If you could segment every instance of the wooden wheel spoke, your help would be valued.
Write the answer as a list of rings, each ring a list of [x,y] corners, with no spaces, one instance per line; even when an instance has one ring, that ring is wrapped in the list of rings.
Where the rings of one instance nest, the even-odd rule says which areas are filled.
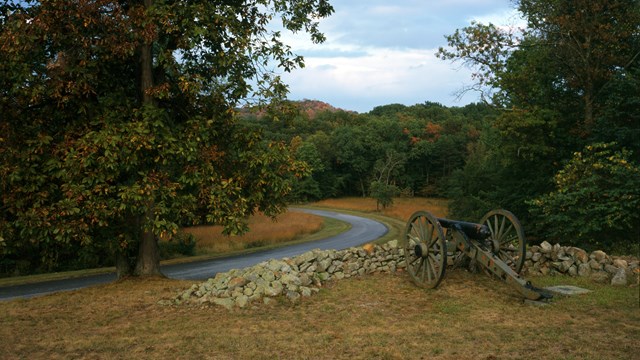
[[[489,229],[489,233],[491,233],[492,238],[496,232],[493,230],[493,226],[491,224],[491,219],[490,219],[485,222],[485,224]]]
[[[443,231],[437,218],[425,211],[418,211],[412,215],[405,229],[405,260],[411,277],[416,285],[426,288],[436,288],[444,276],[444,270],[446,267],[446,254],[443,255],[442,251],[446,251],[446,239]]]
[[[413,267],[413,274],[417,275],[420,271],[423,266],[423,259],[421,258],[417,258],[411,263],[414,264],[415,264],[416,260],[418,262],[416,266]]]
[[[430,270],[431,265],[427,258],[423,259],[425,260],[424,263],[426,264],[423,269],[423,279],[424,281],[424,276],[426,272],[427,282],[427,283],[431,283],[432,281],[432,274]]]
[[[413,239],[420,239],[420,231],[417,227],[415,223],[412,223],[411,226],[411,234],[414,235],[410,237]]]
[[[517,234],[514,234],[504,241],[500,243],[500,248],[503,249],[509,249],[509,245],[513,245],[518,243],[519,241]]]
[[[421,218],[417,219],[417,220],[419,228],[418,231],[419,235],[418,237],[422,240],[426,239],[425,238],[425,224],[423,219]]]
[[[507,219],[506,217],[502,217],[502,221],[501,221],[500,225],[496,238],[497,239],[499,240],[502,239],[505,223]],[[497,221],[497,216],[496,219]]]
[[[510,224],[508,228],[503,232],[501,232],[501,236],[497,239],[501,240],[504,236],[504,238],[509,238],[509,235],[513,236],[514,235],[517,240],[517,234],[512,234],[514,233],[512,232],[514,229],[513,224]]]
[[[435,266],[437,265],[434,265],[440,262],[431,254],[429,254],[429,258],[433,261],[429,261],[428,263],[430,267],[434,274],[434,275],[438,273]]]
[[[491,251],[510,266],[516,272],[520,272],[524,263],[525,257],[526,242],[523,229],[519,221],[513,214],[508,211],[499,209],[491,211],[482,218],[481,223],[487,226],[491,234],[491,238],[487,240],[491,241]]]
[[[431,240],[433,241],[431,241],[427,244],[427,248],[430,249],[432,249],[437,243],[440,239],[437,237],[436,237]]]

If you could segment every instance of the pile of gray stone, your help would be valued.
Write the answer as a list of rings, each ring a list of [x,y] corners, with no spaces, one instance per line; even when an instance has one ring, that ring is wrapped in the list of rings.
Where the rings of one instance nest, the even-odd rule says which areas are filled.
[[[540,245],[532,246],[527,250],[524,271],[525,275],[550,275],[562,274],[572,276],[588,277],[597,282],[620,286],[624,286],[636,283],[640,270],[639,259],[631,257],[613,257],[600,250],[594,251],[589,254],[585,250],[575,247],[562,246],[558,244],[552,245],[544,240]]]
[[[234,269],[224,273],[219,273],[213,278],[199,284],[195,284],[172,300],[163,300],[163,304],[215,304],[231,309],[235,307],[243,308],[258,303],[269,303],[276,298],[296,302],[317,292],[328,281],[379,272],[393,273],[405,267],[404,258],[404,249],[398,246],[398,241],[394,240],[382,245],[368,244],[362,247],[342,250],[313,250],[292,258],[274,259],[243,269]],[[595,251],[590,254],[579,248],[554,245],[544,242],[538,246],[533,246],[527,251],[524,271],[525,275],[565,274],[571,276],[587,276],[596,281],[609,283],[622,286],[637,284],[640,268],[637,258],[617,258],[609,256],[601,251]]]
[[[340,250],[313,250],[292,258],[285,258],[281,260],[272,259],[244,269],[234,269],[224,273],[219,273],[214,277],[200,284],[195,284],[178,296],[172,303],[215,304],[229,308],[238,307],[242,308],[257,302],[269,303],[276,297],[285,298],[292,302],[296,302],[317,292],[325,282],[378,272],[394,272],[399,268],[404,267],[403,249],[398,247],[398,242],[394,240],[380,246],[368,244],[363,247]]]

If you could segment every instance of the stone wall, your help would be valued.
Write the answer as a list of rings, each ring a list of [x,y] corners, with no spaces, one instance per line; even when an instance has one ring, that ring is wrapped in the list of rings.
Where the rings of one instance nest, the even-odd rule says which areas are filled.
[[[524,276],[565,274],[571,276],[589,277],[593,280],[600,283],[610,283],[614,285],[626,286],[632,279],[637,278],[639,270],[638,259],[630,257],[613,257],[600,250],[595,251],[589,254],[584,250],[576,247],[565,247],[558,244],[552,245],[546,241],[537,246],[531,246],[527,252],[524,270]]]
[[[313,250],[292,258],[266,261],[248,268],[231,270],[225,273],[219,273],[213,278],[193,286],[180,294],[172,301],[164,300],[162,304],[216,304],[230,309],[234,307],[242,308],[258,302],[268,303],[277,297],[296,302],[317,292],[325,282],[379,272],[394,272],[405,267],[404,260],[404,250],[398,246],[398,241],[394,240],[380,246],[369,244],[359,248],[352,248],[339,251],[333,250]],[[532,246],[528,252],[524,270],[524,275],[565,274],[572,276],[588,276],[599,282],[609,282],[614,285],[627,285],[630,279],[638,279],[639,268],[638,259],[628,258],[613,258],[601,251],[596,251],[588,255],[584,250],[573,247],[564,247],[543,242],[540,246]]]

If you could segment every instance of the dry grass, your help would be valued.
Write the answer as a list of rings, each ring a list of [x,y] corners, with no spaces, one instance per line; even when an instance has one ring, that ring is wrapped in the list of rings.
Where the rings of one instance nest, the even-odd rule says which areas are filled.
[[[130,280],[27,300],[0,302],[0,358],[76,359],[277,359],[551,359],[636,359],[640,334],[640,292],[638,287],[619,288],[591,283],[587,280],[564,277],[533,278],[537,286],[561,284],[575,285],[595,290],[587,295],[557,299],[548,307],[538,307],[522,304],[515,292],[502,283],[483,275],[457,270],[448,273],[437,290],[425,290],[414,286],[404,272],[393,275],[378,274],[329,283],[319,294],[292,305],[283,300],[269,305],[258,305],[251,309],[228,311],[222,308],[205,306],[159,306],[158,300],[172,298],[193,282],[154,278]],[[400,199],[385,214],[405,220],[415,210],[426,209],[445,217],[446,202],[423,199]],[[369,212],[375,211],[375,201],[364,199],[325,201],[321,205]]]
[[[195,236],[197,241],[196,246],[198,252],[215,253],[226,253],[251,248],[270,246],[295,240],[303,236],[319,231],[323,225],[323,219],[319,216],[298,212],[287,212],[277,217],[276,221],[262,214],[258,214],[248,219],[250,231],[243,235],[229,236],[222,234],[222,226],[202,226],[187,228],[183,230]]]
[[[381,209],[380,214],[403,221],[407,221],[414,212],[420,210],[426,210],[438,217],[446,217],[448,214],[448,202],[446,199],[432,198],[396,198],[393,205],[385,209]],[[320,201],[312,205],[340,209],[345,209],[371,213],[376,212],[376,200],[372,198],[363,198],[353,197],[351,198],[329,199]]]
[[[229,311],[216,307],[168,307],[157,305],[159,299],[173,297],[191,282],[162,279],[143,279],[126,281],[33,299],[0,303],[0,354],[3,359],[37,358],[42,359],[154,359],[161,358],[184,359],[471,359],[633,359],[637,356],[640,321],[638,288],[616,288],[581,282],[567,278],[545,278],[536,280],[548,283],[569,283],[593,289],[591,294],[556,300],[551,306],[539,307],[522,304],[508,287],[482,274],[472,274],[459,270],[451,272],[437,290],[425,290],[413,286],[406,274],[365,276],[331,283],[317,295],[303,300],[301,304],[293,306],[283,301],[250,309]]]

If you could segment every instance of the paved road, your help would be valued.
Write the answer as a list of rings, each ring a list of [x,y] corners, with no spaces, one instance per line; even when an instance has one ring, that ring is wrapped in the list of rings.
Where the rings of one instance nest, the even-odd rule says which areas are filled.
[[[188,263],[162,266],[162,272],[170,278],[188,280],[205,280],[220,272],[224,272],[234,268],[241,268],[248,267],[272,258],[278,259],[286,257],[292,257],[313,249],[334,249],[338,250],[360,245],[374,240],[384,235],[388,230],[384,225],[376,221],[360,217],[329,211],[305,209],[295,209],[291,210],[306,212],[347,222],[351,224],[351,229],[343,233],[325,239],[278,248],[249,254]],[[0,301],[21,298],[28,298],[60,291],[67,291],[109,282],[116,280],[115,273],[99,275],[6,287],[0,287]]]

